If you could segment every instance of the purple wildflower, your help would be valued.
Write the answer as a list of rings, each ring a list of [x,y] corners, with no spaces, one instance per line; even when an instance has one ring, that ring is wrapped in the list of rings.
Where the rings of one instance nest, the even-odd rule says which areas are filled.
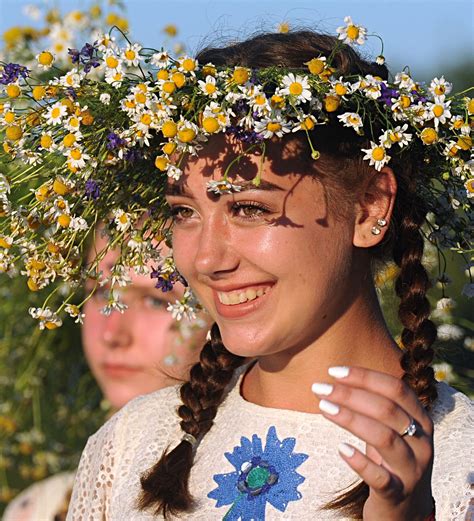
[[[397,89],[389,88],[386,84],[382,83],[380,84],[381,90],[381,95],[378,100],[384,103],[388,106],[391,107],[393,103],[392,98],[397,98],[401,95]]]
[[[123,139],[117,134],[113,132],[110,132],[107,136],[108,142],[106,146],[108,150],[111,150],[122,147],[126,144],[126,141]]]
[[[160,267],[157,269],[152,270],[150,277],[153,279],[157,279],[157,284],[156,282],[155,288],[160,289],[164,292],[172,291],[173,287],[176,282],[182,282],[181,277],[177,271],[170,272],[166,271],[166,272],[161,271]]]
[[[231,126],[226,129],[226,133],[232,134],[238,139],[244,143],[253,144],[261,142],[264,139],[261,134],[258,133],[253,130],[246,130],[235,126]]]
[[[9,63],[4,66],[4,68],[0,77],[0,84],[6,85],[17,81],[20,76],[24,79],[28,77],[30,70],[26,67],[22,65],[13,63]]]
[[[142,157],[142,154],[140,150],[136,148],[132,148],[128,150],[127,150],[124,157],[126,161],[130,162],[134,162],[138,160]]]
[[[85,194],[86,198],[91,199],[95,201],[100,198],[100,190],[99,186],[97,182],[91,179],[90,179],[86,181],[85,186]]]
[[[99,67],[100,63],[97,58],[98,48],[94,45],[87,43],[80,49],[82,50],[68,48],[68,53],[71,57],[72,64],[80,64],[84,65],[84,72],[87,73],[93,68]]]

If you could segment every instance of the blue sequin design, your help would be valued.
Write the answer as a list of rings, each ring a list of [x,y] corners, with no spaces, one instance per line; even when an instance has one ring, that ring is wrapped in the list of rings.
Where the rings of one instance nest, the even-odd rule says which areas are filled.
[[[306,479],[295,471],[309,456],[305,454],[293,452],[296,442],[295,438],[286,438],[280,441],[277,435],[275,426],[271,426],[267,432],[265,448],[263,450],[261,438],[254,434],[251,440],[242,436],[240,446],[235,446],[233,452],[225,452],[225,457],[235,468],[234,472],[213,475],[213,477],[218,486],[208,494],[208,497],[217,501],[216,508],[226,505],[232,505],[223,518],[224,521],[249,521],[264,520],[267,502],[281,512],[285,511],[289,502],[299,500],[302,496],[297,487]]]

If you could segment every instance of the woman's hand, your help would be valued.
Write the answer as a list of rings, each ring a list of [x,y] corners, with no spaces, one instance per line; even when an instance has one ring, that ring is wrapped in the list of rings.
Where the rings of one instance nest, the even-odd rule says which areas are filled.
[[[341,456],[347,463],[370,487],[370,492],[363,511],[363,519],[369,521],[416,521],[425,519],[433,510],[431,479],[433,459],[433,423],[413,392],[402,380],[384,373],[358,367],[334,367],[329,369],[329,374],[337,380],[332,384],[313,384],[313,391],[321,400],[319,406],[322,413],[326,418],[348,430],[367,444],[365,454],[345,443],[339,449]],[[416,431],[412,436],[404,432],[414,419]]]

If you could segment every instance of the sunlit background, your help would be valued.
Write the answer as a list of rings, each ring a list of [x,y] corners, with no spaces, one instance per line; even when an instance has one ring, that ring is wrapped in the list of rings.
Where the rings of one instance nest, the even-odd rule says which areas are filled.
[[[177,55],[185,50],[191,54],[207,44],[217,44],[243,38],[259,30],[282,31],[308,26],[333,35],[346,14],[384,40],[383,55],[394,73],[408,65],[415,79],[425,81],[444,74],[458,92],[472,84],[474,55],[473,18],[474,3],[470,0],[428,1],[353,1],[211,0],[95,0],[62,0],[52,1],[0,0],[0,60],[28,63],[40,50],[51,49],[56,53],[62,48],[67,61],[67,47],[78,47],[94,38],[89,29],[92,22],[104,31],[115,24],[128,33],[129,39],[157,49],[163,44]],[[0,279],[0,510],[22,488],[53,473],[74,468],[87,437],[103,422],[107,409],[83,359],[77,325],[69,321],[59,330],[40,332],[33,321],[28,319],[27,308],[35,304],[35,295],[28,291],[23,279],[10,280],[4,274]],[[438,310],[436,317],[439,334],[436,376],[473,395],[474,358],[473,303],[462,297],[455,308]],[[396,301],[392,296],[395,272],[386,269],[379,274],[377,283],[392,332],[397,338]],[[444,288],[447,295],[455,298],[468,279],[469,267],[457,260],[452,288]],[[431,266],[436,293],[432,297],[433,307],[444,294],[436,275],[437,258],[433,251],[428,251],[426,262]],[[373,59],[382,52],[380,39],[373,36],[362,51]]]

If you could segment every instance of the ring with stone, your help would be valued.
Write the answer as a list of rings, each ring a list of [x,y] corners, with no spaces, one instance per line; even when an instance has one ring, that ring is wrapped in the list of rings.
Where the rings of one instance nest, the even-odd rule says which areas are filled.
[[[409,425],[407,427],[400,435],[402,437],[407,436],[412,437],[415,435],[417,431],[417,427],[415,422],[413,418],[411,418],[410,421]]]

